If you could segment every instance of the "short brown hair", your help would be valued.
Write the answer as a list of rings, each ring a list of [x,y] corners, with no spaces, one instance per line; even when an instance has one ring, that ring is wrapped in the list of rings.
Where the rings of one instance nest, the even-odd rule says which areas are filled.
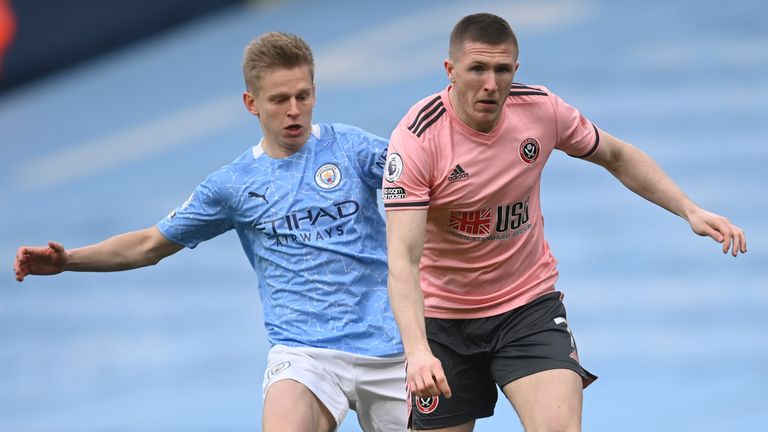
[[[314,80],[314,64],[312,52],[308,44],[300,37],[294,34],[275,32],[269,32],[251,41],[244,50],[243,65],[243,74],[247,90],[253,94],[258,93],[260,80],[265,72],[277,69],[288,69],[307,65],[310,69],[310,75]]]
[[[507,21],[500,17],[489,13],[478,13],[472,15],[464,16],[454,27],[450,36],[449,53],[449,57],[455,61],[465,42],[478,42],[493,45],[498,45],[506,43],[512,43],[517,51],[518,49],[517,37]]]

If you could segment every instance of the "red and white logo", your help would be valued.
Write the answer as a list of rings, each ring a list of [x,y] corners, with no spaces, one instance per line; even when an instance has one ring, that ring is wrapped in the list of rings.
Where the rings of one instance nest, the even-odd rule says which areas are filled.
[[[491,220],[491,208],[472,211],[451,211],[450,213],[449,228],[453,229],[459,232],[470,235],[486,235],[490,234]]]
[[[428,397],[424,398],[420,397],[416,397],[416,407],[418,411],[424,414],[429,414],[433,412],[437,408],[439,401],[439,396]]]
[[[519,153],[521,158],[525,163],[529,164],[533,164],[539,156],[540,150],[540,146],[538,142],[535,138],[527,138],[520,143]]]

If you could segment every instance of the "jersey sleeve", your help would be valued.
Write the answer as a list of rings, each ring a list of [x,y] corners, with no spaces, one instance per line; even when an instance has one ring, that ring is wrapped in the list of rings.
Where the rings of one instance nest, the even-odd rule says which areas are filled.
[[[564,101],[556,95],[550,92],[550,96],[557,120],[558,138],[555,148],[563,151],[573,157],[583,158],[589,156],[596,150],[599,145],[599,134],[595,125],[585,117],[575,108]]]
[[[384,177],[382,183],[382,193],[385,210],[427,209],[429,206],[431,190],[431,162],[428,152],[428,146],[412,133],[402,123],[393,131],[390,141],[389,148],[384,168]]]
[[[223,200],[217,195],[215,184],[211,176],[198,186],[185,202],[156,224],[162,234],[171,241],[189,248],[194,248],[200,243],[215,237],[233,228],[233,224],[229,216],[229,209],[223,204]]]
[[[373,189],[379,189],[381,185],[388,145],[388,140],[359,128],[347,125],[337,124],[333,126],[341,141],[347,154],[355,159],[353,161],[355,167],[359,170],[360,177],[367,186]]]

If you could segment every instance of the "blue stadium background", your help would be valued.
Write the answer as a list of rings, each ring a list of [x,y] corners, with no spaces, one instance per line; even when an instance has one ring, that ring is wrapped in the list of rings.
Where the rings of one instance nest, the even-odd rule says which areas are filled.
[[[31,278],[20,285],[13,280],[12,261],[17,247],[57,240],[72,248],[153,224],[185,199],[198,182],[260,139],[259,123],[242,108],[241,52],[251,38],[271,29],[299,33],[315,48],[319,100],[314,120],[353,123],[385,137],[412,103],[447,84],[441,67],[451,26],[463,15],[481,10],[500,13],[516,27],[522,48],[517,81],[548,86],[605,129],[651,153],[696,202],[742,225],[749,237],[749,253],[736,259],[723,255],[712,241],[693,235],[684,221],[630,193],[600,168],[557,154],[545,171],[542,195],[549,241],[561,263],[560,281],[584,364],[601,377],[585,394],[584,427],[591,431],[700,430],[761,430],[768,421],[768,340],[764,316],[768,308],[768,231],[766,224],[768,177],[768,5],[758,0],[607,1],[603,0],[316,2],[307,0],[238,5],[0,96],[0,324],[0,431],[255,431],[260,429],[262,376],[267,349],[255,279],[234,235],[228,234],[167,259],[158,266],[125,273],[77,274]],[[478,421],[477,431],[522,430],[510,405],[502,399],[493,418]],[[353,413],[339,430],[359,430]]]

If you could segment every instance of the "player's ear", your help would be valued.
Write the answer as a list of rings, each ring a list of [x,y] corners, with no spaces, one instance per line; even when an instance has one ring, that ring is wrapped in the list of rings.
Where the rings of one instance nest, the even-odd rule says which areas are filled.
[[[258,117],[259,113],[258,107],[253,96],[247,91],[243,91],[243,101],[246,108],[250,113]]]
[[[451,83],[454,83],[456,79],[455,76],[455,67],[453,63],[450,58],[448,58],[444,60],[444,67],[446,71],[448,78]]]

